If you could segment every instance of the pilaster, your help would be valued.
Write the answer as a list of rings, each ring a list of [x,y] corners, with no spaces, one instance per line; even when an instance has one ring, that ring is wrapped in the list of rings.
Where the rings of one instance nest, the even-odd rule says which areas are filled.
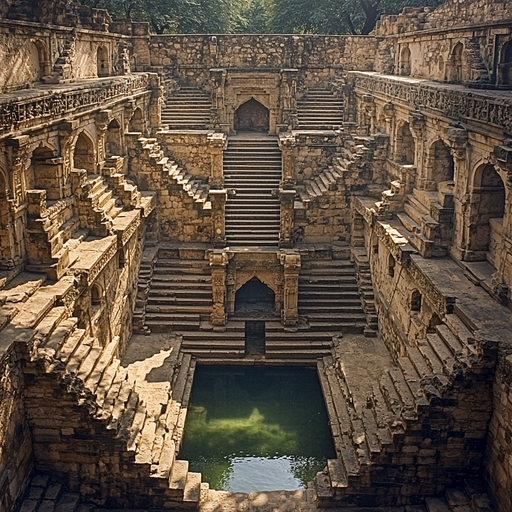
[[[280,261],[284,269],[283,304],[283,308],[281,312],[282,321],[285,326],[295,326],[298,322],[298,280],[301,264],[301,259],[299,251],[289,251],[280,251],[279,255]]]

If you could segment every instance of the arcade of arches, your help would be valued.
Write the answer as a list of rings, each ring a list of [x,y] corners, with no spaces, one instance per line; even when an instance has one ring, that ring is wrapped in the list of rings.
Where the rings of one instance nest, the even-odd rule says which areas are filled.
[[[112,18],[106,11],[59,1],[0,0],[0,512],[97,512],[101,510],[314,511],[323,508],[403,512],[510,512],[512,481],[512,3],[508,0],[448,0],[438,8],[407,8],[398,16],[383,16],[370,36],[272,35],[153,35],[148,24]],[[336,453],[303,491],[235,494],[214,489],[179,456],[196,364],[247,365],[306,365],[317,369]]]

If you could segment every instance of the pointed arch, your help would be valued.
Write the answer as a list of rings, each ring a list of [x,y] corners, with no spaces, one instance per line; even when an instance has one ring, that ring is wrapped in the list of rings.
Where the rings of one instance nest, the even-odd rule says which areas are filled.
[[[498,79],[500,84],[505,85],[512,86],[512,39],[503,45],[500,54],[499,75]]]
[[[79,135],[75,144],[74,153],[74,168],[79,169],[85,169],[88,174],[96,174],[96,160],[93,142],[87,134],[83,131]]]
[[[110,76],[110,65],[108,51],[105,46],[99,46],[97,50],[97,76],[101,77]]]
[[[405,122],[397,127],[395,159],[399,164],[410,165],[414,164],[415,158],[415,141],[410,130],[410,126],[408,122]]]
[[[451,81],[456,82],[461,82],[463,79],[463,55],[464,47],[463,43],[459,41],[454,46],[451,53],[451,62],[452,72]]]
[[[107,130],[105,134],[105,151],[106,157],[121,156],[123,152],[122,149],[122,133],[121,126],[117,119],[113,118],[107,127]]]
[[[134,112],[130,119],[129,124],[129,132],[136,132],[145,133],[145,121],[143,113],[141,108],[137,107]]]
[[[275,307],[275,295],[274,291],[255,276],[250,279],[242,286],[238,290],[235,295],[235,313],[274,313]]]
[[[400,54],[399,73],[402,76],[411,76],[411,52],[408,46],[404,46]]]
[[[455,163],[449,146],[441,139],[438,139],[430,145],[428,156],[428,179],[432,182],[434,190],[438,187],[440,183],[454,180],[455,168]]]
[[[246,131],[269,132],[269,121],[270,117],[269,109],[255,99],[252,98],[239,106],[235,113],[235,125],[234,127],[236,131]]]

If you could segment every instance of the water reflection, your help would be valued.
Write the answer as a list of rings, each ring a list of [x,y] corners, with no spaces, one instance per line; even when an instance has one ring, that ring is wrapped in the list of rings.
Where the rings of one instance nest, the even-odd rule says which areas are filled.
[[[317,472],[325,466],[327,458],[335,457],[322,395],[315,370],[310,368],[242,367],[197,367],[180,458],[189,460],[191,471],[201,472],[211,488],[239,492],[304,489]]]

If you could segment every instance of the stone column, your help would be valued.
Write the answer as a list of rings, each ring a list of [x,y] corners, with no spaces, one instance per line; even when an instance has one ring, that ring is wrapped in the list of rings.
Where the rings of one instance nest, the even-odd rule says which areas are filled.
[[[410,112],[409,123],[411,133],[415,141],[415,158],[417,178],[416,188],[425,189],[425,181],[426,181],[424,160],[425,150],[424,143],[425,139],[426,117],[418,109]],[[413,191],[408,188],[406,192],[410,193]]]
[[[453,229],[452,252],[455,257],[464,259],[464,254],[467,250],[466,244],[469,239],[470,220],[471,210],[466,199],[466,193],[469,179],[467,151],[468,134],[466,130],[462,128],[449,126],[446,130],[446,134],[454,160],[455,187],[453,189]],[[438,195],[440,204],[443,205],[447,202],[440,189]]]
[[[298,69],[281,69],[280,73],[281,77],[280,86],[280,99],[281,115],[279,120],[278,118],[278,127],[285,130],[290,130],[298,126],[297,110],[296,91]]]
[[[211,158],[211,162],[210,185],[214,187],[221,188],[223,187],[223,152],[227,147],[227,136],[223,133],[210,133],[207,137],[208,145]]]
[[[221,129],[225,134],[229,133],[229,124],[226,115],[224,102],[225,94],[225,85],[227,73],[226,69],[219,68],[221,69],[210,69],[210,81],[212,93],[211,122],[211,129]]]
[[[211,323],[216,326],[224,326],[227,321],[225,302],[226,296],[226,265],[228,261],[228,257],[226,251],[214,249],[209,255],[212,283],[213,311],[211,315]]]
[[[149,85],[151,90],[150,105],[150,115],[149,124],[151,132],[154,133],[162,128],[161,118],[162,106],[164,102],[164,88],[161,86],[159,77],[157,73],[148,73],[149,79]]]
[[[281,312],[282,322],[285,326],[295,326],[298,322],[298,278],[301,266],[300,255],[298,251],[282,251],[279,253],[280,261],[284,268],[283,308]]]
[[[354,90],[354,87],[352,83],[347,83],[342,86],[343,99],[344,119],[343,125],[344,131],[350,133],[354,133],[356,128],[357,120],[357,110],[356,106],[357,102]],[[349,78],[349,80],[354,80],[353,78]]]
[[[100,175],[105,164],[106,155],[105,142],[105,137],[111,117],[112,111],[110,110],[103,110],[98,112],[96,116],[96,125],[98,132],[98,142],[97,146],[98,158],[97,157],[98,165],[98,170]]]
[[[212,231],[212,242],[215,248],[223,248],[226,246],[225,227],[225,206],[227,195],[227,191],[224,189],[211,189],[209,193],[210,197],[211,205]]]
[[[279,193],[281,202],[280,225],[279,243],[281,248],[289,248],[293,247],[292,235],[293,223],[294,204],[296,192],[294,189],[280,189]]]
[[[294,185],[293,160],[293,149],[296,143],[296,138],[292,133],[288,132],[288,133],[279,135],[279,147],[282,153],[282,176],[281,187],[285,187],[287,185]]]

